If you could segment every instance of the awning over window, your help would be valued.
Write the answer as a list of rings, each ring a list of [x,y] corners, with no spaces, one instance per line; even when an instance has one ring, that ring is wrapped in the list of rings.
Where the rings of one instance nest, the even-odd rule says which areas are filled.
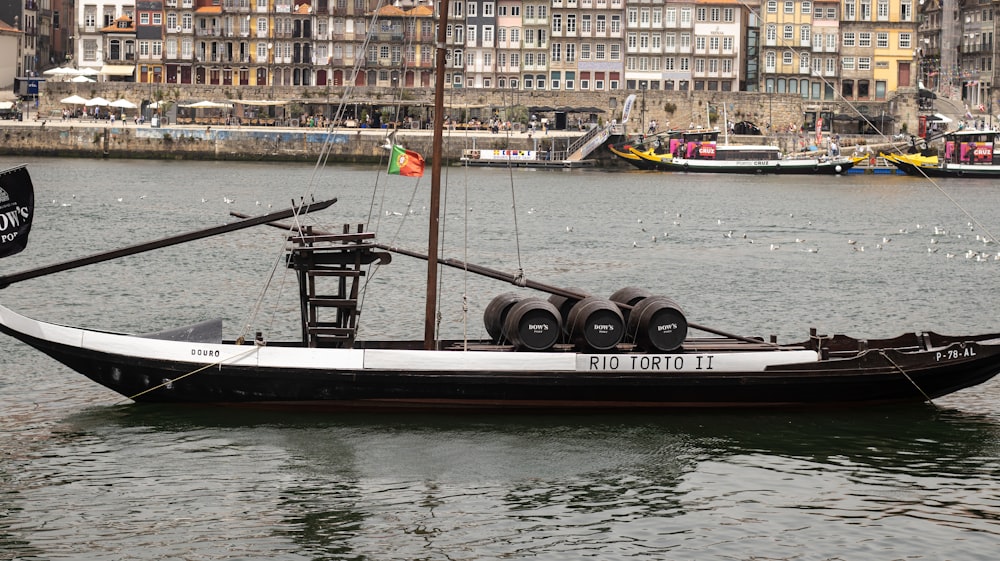
[[[132,76],[135,72],[135,65],[104,65],[100,71],[100,75],[109,76]]]

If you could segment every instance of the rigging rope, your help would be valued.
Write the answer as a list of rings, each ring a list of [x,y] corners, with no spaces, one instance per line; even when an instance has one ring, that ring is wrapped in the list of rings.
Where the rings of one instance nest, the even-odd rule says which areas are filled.
[[[160,384],[149,388],[143,391],[127,397],[127,399],[135,401],[136,398],[161,388],[166,387],[178,381],[216,366],[220,366],[225,363],[230,361],[235,362],[244,358],[258,351],[260,347],[255,344],[252,348],[245,352],[232,357],[228,357],[214,363],[208,364],[186,373],[179,377],[166,380]],[[119,402],[120,405],[126,402]]]
[[[307,200],[312,200],[318,185],[320,172],[328,163],[337,135],[345,118],[348,101],[353,98],[357,82],[357,77],[365,61],[364,56],[358,56],[345,85],[344,93],[328,126],[320,152],[309,179],[305,183],[300,198],[299,206],[305,206]],[[287,240],[283,239],[277,246],[276,257],[270,274],[261,288],[259,295],[243,323],[240,339],[244,338],[252,329],[252,325],[257,321],[266,293],[270,287],[285,253]],[[373,36],[372,30],[376,29],[380,10],[385,4],[385,0],[379,0],[374,9],[369,25],[369,31],[366,35],[359,52],[366,53]],[[293,227],[291,233],[305,231],[298,212],[292,218]],[[373,200],[370,207],[368,221],[370,225],[375,193],[378,191],[378,184],[381,174],[376,174],[373,192]],[[272,312],[269,328],[273,326],[282,291],[278,292]],[[283,288],[289,272],[286,267],[282,276],[281,285]],[[316,217],[309,216],[311,221],[316,222]],[[384,155],[379,159],[384,163]]]
[[[882,356],[906,378],[923,396],[927,402],[936,407],[938,406],[909,375],[909,374],[894,361],[887,354],[884,350],[880,349],[878,353]]]

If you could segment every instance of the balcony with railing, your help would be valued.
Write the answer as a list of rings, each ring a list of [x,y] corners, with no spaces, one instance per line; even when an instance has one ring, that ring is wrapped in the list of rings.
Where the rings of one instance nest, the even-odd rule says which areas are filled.
[[[992,54],[993,50],[993,42],[982,42],[982,43],[962,45],[961,50],[961,54]]]

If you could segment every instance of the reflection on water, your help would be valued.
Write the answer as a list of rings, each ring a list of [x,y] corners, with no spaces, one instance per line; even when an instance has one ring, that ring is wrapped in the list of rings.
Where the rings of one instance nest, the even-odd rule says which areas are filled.
[[[3,525],[5,538],[0,547],[21,548],[14,536],[30,536],[31,546],[50,556],[79,554],[81,542],[88,559],[125,559],[124,551],[150,551],[158,557],[233,558],[267,551],[270,559],[458,559],[624,557],[639,555],[661,558],[739,558],[787,556],[788,550],[813,557],[836,548],[844,558],[856,558],[875,545],[891,558],[919,557],[928,551],[972,552],[998,539],[998,496],[993,484],[998,467],[998,429],[994,420],[957,411],[916,407],[867,412],[764,414],[481,416],[312,416],[254,411],[130,406],[93,409],[65,418],[46,447],[60,452],[32,459],[31,476],[20,480]]]
[[[1000,531],[998,380],[938,401],[940,405],[863,411],[631,415],[451,416],[417,415],[323,415],[122,405],[119,398],[3,336],[0,340],[0,558],[42,559],[450,559],[860,559],[938,559],[943,550],[957,560],[990,556]],[[925,184],[898,177],[740,178],[739,183],[715,178],[636,173],[516,171],[519,241],[512,236],[510,174],[503,170],[450,170],[453,185],[467,184],[450,192],[445,240],[471,239],[473,261],[509,270],[522,266],[532,279],[609,294],[625,285],[645,286],[678,300],[693,321],[729,330],[801,340],[808,327],[875,337],[930,327],[945,332],[1000,331],[987,297],[998,289],[997,263],[945,257],[984,244],[967,225],[968,217]],[[231,209],[254,214],[298,196],[311,167],[258,164],[100,162],[41,160],[31,165],[41,203],[28,251],[0,264],[8,272],[223,222]],[[257,229],[15,285],[0,293],[3,303],[43,319],[119,331],[148,332],[223,316],[229,334],[247,322],[248,310],[276,256],[280,233]],[[408,247],[421,246],[426,189],[392,178],[370,219],[369,170],[345,167],[322,177],[318,198],[341,198],[318,226],[371,221],[386,237]],[[421,282],[422,267],[401,257],[372,277],[363,318],[364,335],[408,336],[421,330],[419,291],[405,289]],[[442,315],[446,333],[482,332],[481,309],[506,286],[475,281],[449,270],[444,282],[468,296],[473,313],[463,317],[460,298],[447,300]],[[950,193],[987,225],[1000,224],[1000,207],[992,186],[963,184]],[[294,291],[285,290],[285,298],[266,303],[283,314],[258,320],[270,338],[296,332]],[[930,243],[935,225],[952,233]],[[472,217],[469,233],[459,225],[466,212]]]

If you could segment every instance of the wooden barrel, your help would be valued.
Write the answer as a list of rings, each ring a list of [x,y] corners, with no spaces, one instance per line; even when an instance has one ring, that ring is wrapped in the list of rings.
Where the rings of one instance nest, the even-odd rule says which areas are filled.
[[[680,348],[687,336],[688,324],[683,311],[675,302],[668,298],[661,296],[654,296],[642,300],[633,308],[627,325],[629,334],[634,334],[634,339],[637,347],[650,352],[670,352]]]
[[[603,351],[612,349],[622,340],[625,330],[625,324],[623,316],[616,303],[609,300],[597,297],[588,297],[578,302],[570,311],[567,328],[573,341],[579,348]]]
[[[570,298],[553,294],[548,297],[548,301],[554,305],[558,310],[564,326],[568,329],[568,316],[574,305],[582,299],[574,298]],[[569,288],[567,290],[581,294],[585,297],[591,295],[587,292],[578,288]]]
[[[484,311],[484,323],[487,331],[494,343],[502,343],[506,338],[504,332],[504,324],[511,307],[523,298],[515,292],[507,292],[499,295],[493,298]]]
[[[562,328],[562,321],[557,308],[549,302],[540,298],[531,297],[523,299],[513,305],[508,312],[505,322],[504,333],[507,339],[519,349],[534,351],[542,351],[547,350],[557,343],[560,337]]]
[[[614,292],[610,297],[610,301],[621,303],[633,307],[645,298],[652,296],[652,292],[640,287],[624,287]],[[620,308],[625,321],[627,323],[631,312],[630,308]]]

